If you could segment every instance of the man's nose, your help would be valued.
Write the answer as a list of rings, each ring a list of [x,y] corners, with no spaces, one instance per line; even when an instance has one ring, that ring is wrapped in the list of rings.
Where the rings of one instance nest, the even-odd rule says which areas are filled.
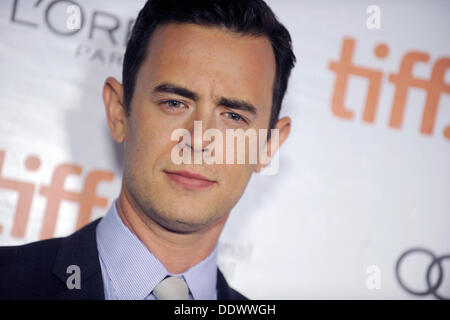
[[[212,112],[201,112],[196,112],[194,117],[190,119],[190,124],[188,130],[191,136],[191,143],[186,143],[186,146],[195,152],[204,152],[208,150],[208,147],[211,141],[204,141],[203,136],[205,131],[213,127],[215,122],[213,118]]]
[[[200,151],[200,148],[198,148],[198,149],[193,146],[196,144],[191,144],[187,143],[186,146],[186,147],[191,148],[192,151],[197,152],[204,152],[208,150],[208,149],[207,145],[206,147],[202,147]]]

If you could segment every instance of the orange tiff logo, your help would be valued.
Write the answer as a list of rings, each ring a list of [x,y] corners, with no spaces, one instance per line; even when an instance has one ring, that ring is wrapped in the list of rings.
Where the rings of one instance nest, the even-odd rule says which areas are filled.
[[[96,191],[98,186],[101,181],[112,181],[114,177],[112,172],[100,170],[93,170],[89,172],[86,178],[81,192],[68,191],[64,189],[64,185],[66,178],[70,175],[80,175],[82,172],[82,167],[75,164],[62,163],[55,168],[49,185],[44,185],[39,188],[39,194],[47,199],[40,239],[53,238],[59,211],[62,200],[77,202],[79,207],[76,229],[78,229],[90,222],[92,207],[106,208],[108,204],[108,199],[97,195]],[[0,189],[8,190],[16,192],[18,197],[11,233],[11,236],[20,238],[24,237],[29,218],[31,205],[35,190],[35,184],[5,177],[3,171],[3,167],[5,156],[5,151],[0,150]],[[41,161],[38,156],[31,155],[26,158],[24,164],[27,171],[35,171],[39,169],[41,165]],[[0,233],[3,227],[0,224]]]
[[[420,131],[423,134],[429,135],[433,133],[440,98],[443,93],[450,93],[450,84],[444,83],[445,73],[450,66],[450,57],[442,57],[436,60],[433,66],[430,79],[414,78],[412,72],[414,65],[419,62],[425,63],[429,61],[430,57],[428,53],[417,51],[409,51],[403,56],[398,73],[391,73],[388,79],[395,87],[395,92],[392,104],[390,117],[389,126],[393,128],[401,128],[404,116],[407,95],[409,88],[418,88],[426,91],[426,98]],[[368,79],[369,83],[362,119],[364,122],[371,123],[375,120],[383,73],[378,70],[356,65],[352,62],[355,44],[355,40],[350,38],[344,38],[340,60],[330,62],[329,69],[336,73],[335,85],[331,103],[331,110],[336,116],[346,119],[352,119],[355,113],[343,104],[347,90],[348,81],[350,76],[356,76]],[[389,47],[385,44],[380,44],[374,50],[375,56],[381,59],[386,58],[389,53]],[[450,125],[444,129],[443,135],[450,140]]]

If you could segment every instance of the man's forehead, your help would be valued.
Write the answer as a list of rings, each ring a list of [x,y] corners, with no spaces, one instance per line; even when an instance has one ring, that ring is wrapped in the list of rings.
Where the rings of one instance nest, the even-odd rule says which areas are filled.
[[[169,58],[174,55],[179,59],[189,59],[193,53],[197,53],[201,52],[202,58],[217,61],[223,60],[224,63],[232,63],[229,58],[233,58],[239,63],[239,56],[243,59],[250,58],[252,62],[256,62],[261,61],[265,66],[275,68],[275,59],[271,43],[267,37],[242,34],[231,31],[223,27],[216,27],[206,26],[189,23],[170,23],[156,28],[150,40],[147,53],[153,58]],[[151,56],[153,51],[155,56]]]
[[[231,91],[237,94],[241,93],[262,99],[271,101],[273,84],[275,80],[275,59],[272,47],[268,39],[264,37],[244,36],[227,30],[223,28],[203,26],[199,25],[174,23],[161,26],[156,29],[149,44],[148,55],[140,71],[146,73],[147,82],[155,85],[164,81],[175,81],[186,86],[196,87],[202,87],[202,81],[212,84],[213,80],[217,86],[225,86],[226,91]]]

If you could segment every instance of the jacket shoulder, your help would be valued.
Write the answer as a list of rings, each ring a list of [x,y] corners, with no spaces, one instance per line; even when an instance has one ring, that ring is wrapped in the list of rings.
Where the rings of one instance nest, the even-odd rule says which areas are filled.
[[[23,245],[18,246],[0,247],[0,298],[13,298],[23,298],[35,296],[39,292],[48,292],[50,288],[60,283],[52,274],[52,266],[57,254],[59,246],[61,242],[61,238],[55,238],[53,239],[43,240]]]
[[[0,265],[2,266],[6,263],[13,263],[17,260],[24,260],[33,261],[37,263],[42,262],[42,257],[45,256],[52,257],[56,254],[57,250],[62,238],[54,238],[50,239],[37,241],[22,245],[10,246],[0,246]]]
[[[66,280],[69,275],[66,273],[67,267],[73,264],[78,265],[83,268],[86,275],[91,276],[100,272],[95,237],[95,230],[100,218],[72,234],[66,237],[49,239],[18,246],[0,247],[0,299],[55,299],[68,290]],[[101,298],[102,285],[97,283],[100,277],[92,277],[94,283],[87,285],[87,290],[78,290],[78,297],[73,292],[67,297],[82,298]]]

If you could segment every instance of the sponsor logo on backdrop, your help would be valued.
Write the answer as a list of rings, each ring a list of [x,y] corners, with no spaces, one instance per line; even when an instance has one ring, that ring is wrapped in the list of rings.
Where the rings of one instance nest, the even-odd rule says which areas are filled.
[[[105,182],[111,182],[114,177],[112,172],[101,170],[93,170],[88,172],[81,191],[66,190],[64,186],[66,179],[71,175],[81,176],[82,172],[82,167],[76,164],[67,163],[63,163],[55,167],[51,180],[49,185],[38,185],[30,181],[25,181],[8,177],[3,170],[6,152],[0,149],[0,190],[14,192],[17,196],[17,201],[15,211],[13,215],[13,223],[10,236],[17,238],[24,238],[29,219],[32,202],[36,195],[47,198],[40,238],[44,239],[53,237],[59,212],[61,201],[75,202],[79,205],[78,216],[76,224],[76,230],[90,222],[93,207],[106,208],[108,204],[108,198],[97,195],[97,188],[100,183]],[[41,161],[39,157],[34,155],[29,155],[25,160],[24,164],[25,170],[34,172],[40,169],[41,165]],[[0,234],[3,232],[2,227],[0,224]]]
[[[73,53],[73,57],[95,63],[120,67],[122,66],[124,52],[135,18],[125,18],[116,13],[107,11],[103,8],[89,9],[83,8],[82,4],[72,0],[12,0],[10,10],[10,18],[9,22],[15,26],[24,30],[48,32],[67,41],[77,41]],[[83,42],[78,42],[81,38]]]
[[[418,89],[426,92],[426,99],[420,129],[420,133],[424,135],[433,135],[435,128],[436,118],[438,113],[439,103],[442,95],[450,93],[450,84],[445,82],[445,74],[450,67],[450,57],[440,57],[433,62],[430,78],[418,78],[413,75],[413,67],[419,63],[429,63],[431,55],[426,52],[413,50],[405,53],[402,58],[398,72],[391,72],[388,77],[388,82],[395,86],[395,92],[391,106],[391,112],[388,126],[397,130],[402,127],[407,104],[407,96],[410,89]],[[336,74],[331,103],[331,109],[334,115],[340,118],[350,120],[354,119],[354,106],[345,106],[345,97],[350,88],[348,84],[351,77],[358,77],[368,79],[368,85],[365,104],[361,121],[368,123],[374,123],[376,118],[379,100],[383,83],[386,73],[382,70],[355,64],[353,58],[356,44],[356,40],[352,38],[344,38],[339,60],[334,60],[329,63],[329,69]],[[386,59],[390,51],[388,44],[378,44],[374,50],[375,56],[380,59]],[[450,125],[447,125],[441,132],[446,139],[450,140]]]
[[[448,293],[449,286],[448,285],[449,281],[445,282],[445,278],[449,276],[449,268],[444,268],[443,263],[445,260],[450,261],[450,254],[436,255],[430,250],[422,247],[417,247],[405,251],[397,260],[395,268],[395,273],[397,280],[402,288],[410,294],[418,296],[427,296],[432,295],[436,298],[442,300],[450,300],[450,295],[444,296],[444,292]],[[425,288],[415,288],[410,284],[415,282],[413,278],[409,277],[403,272],[405,265],[408,266],[420,267],[412,257],[421,255],[427,257],[428,261],[424,264],[421,265],[424,271],[423,277],[425,281]],[[448,288],[444,288],[446,284]]]

